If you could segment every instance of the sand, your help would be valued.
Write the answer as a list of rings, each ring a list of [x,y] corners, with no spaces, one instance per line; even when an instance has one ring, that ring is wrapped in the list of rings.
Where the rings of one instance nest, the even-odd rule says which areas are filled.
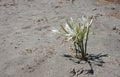
[[[103,2],[96,0],[0,0],[0,77],[120,77],[120,4],[117,2]],[[89,54],[90,58],[89,62],[81,61],[72,57],[75,53],[74,47],[72,42],[65,43],[63,46],[62,41],[64,37],[55,34],[50,31],[55,28],[60,28],[60,25],[64,25],[67,19],[71,17],[75,18],[76,19],[82,16],[83,15],[94,18],[93,19],[93,24],[90,30],[87,53]]]

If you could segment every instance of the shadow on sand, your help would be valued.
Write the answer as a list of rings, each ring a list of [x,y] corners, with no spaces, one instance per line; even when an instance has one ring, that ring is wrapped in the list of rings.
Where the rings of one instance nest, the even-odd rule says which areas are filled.
[[[104,57],[108,57],[108,54],[104,54],[101,53],[97,54],[88,54],[87,57],[87,61],[84,61],[84,63],[88,63],[90,67],[90,69],[86,70],[82,70],[87,72],[85,73],[87,74],[92,74],[90,75],[94,74],[94,71],[92,66],[93,64],[99,66],[101,66],[105,63],[102,58]],[[67,58],[69,58],[69,60],[73,61],[75,63],[79,64],[83,64],[82,60],[78,59],[75,60],[75,57],[73,57],[70,55],[64,54],[63,56]]]

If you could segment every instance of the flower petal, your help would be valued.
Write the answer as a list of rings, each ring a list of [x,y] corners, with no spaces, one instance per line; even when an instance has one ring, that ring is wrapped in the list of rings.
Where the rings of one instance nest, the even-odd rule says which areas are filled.
[[[55,33],[60,33],[57,29],[55,29],[53,30],[51,31]]]

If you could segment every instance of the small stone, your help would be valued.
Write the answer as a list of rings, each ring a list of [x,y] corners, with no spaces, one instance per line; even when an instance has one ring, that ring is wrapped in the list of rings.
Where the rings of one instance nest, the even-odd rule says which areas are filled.
[[[117,29],[115,25],[113,28],[113,30],[116,30]]]
[[[16,50],[18,47],[15,47]]]
[[[39,20],[38,18],[37,22],[41,22],[40,18]]]
[[[95,8],[91,11],[94,11],[98,9]]]
[[[111,7],[111,10],[115,10],[114,6],[112,9]]]
[[[60,8],[60,6],[55,6],[55,8]]]

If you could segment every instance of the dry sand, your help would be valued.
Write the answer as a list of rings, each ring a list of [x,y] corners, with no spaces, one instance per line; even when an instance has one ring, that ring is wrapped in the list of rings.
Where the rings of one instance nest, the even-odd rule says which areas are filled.
[[[120,77],[120,6],[117,1],[112,3],[107,0],[109,2],[102,2],[99,0],[0,0],[0,77]],[[94,20],[93,24],[90,31],[89,39],[88,44],[88,48],[87,52],[92,56],[90,59],[90,63],[87,63],[83,61],[79,62],[80,61],[69,56],[74,54],[73,44],[71,43],[67,43],[64,45],[61,44],[63,37],[56,35],[51,32],[51,29],[56,28],[60,29],[59,25],[64,25],[67,18],[72,17],[76,19],[77,18],[83,16],[81,15],[85,15],[93,18]]]

